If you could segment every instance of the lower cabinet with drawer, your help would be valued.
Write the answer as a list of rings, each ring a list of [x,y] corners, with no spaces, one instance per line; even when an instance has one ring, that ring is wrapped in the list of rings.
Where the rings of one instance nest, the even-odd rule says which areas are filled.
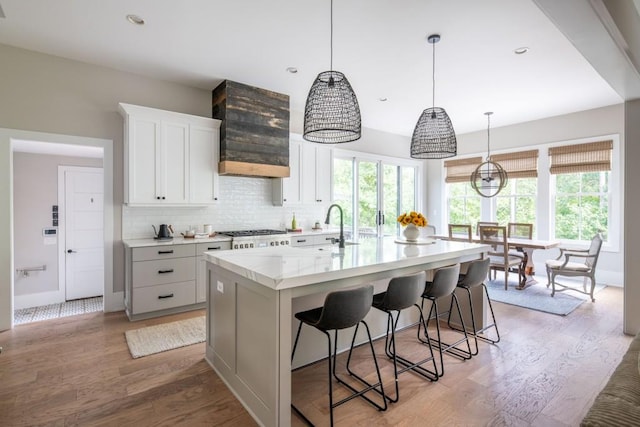
[[[305,234],[297,236],[292,236],[291,241],[291,246],[308,246],[329,245],[339,238],[339,233],[324,233],[320,234]]]
[[[203,252],[231,249],[231,241],[210,242],[181,244],[168,244],[139,247],[125,247],[126,269],[125,282],[125,304],[126,312],[130,320],[138,320],[202,308],[206,307],[206,263],[203,256]]]
[[[130,320],[144,319],[204,307],[196,305],[196,244],[185,244],[183,245],[160,245],[145,247],[126,247],[125,254],[126,259],[125,266],[126,270],[125,281],[125,309]]]

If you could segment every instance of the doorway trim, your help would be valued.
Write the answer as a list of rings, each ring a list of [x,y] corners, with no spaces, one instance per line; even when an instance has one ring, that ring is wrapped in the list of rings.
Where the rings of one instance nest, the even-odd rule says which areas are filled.
[[[83,146],[101,147],[103,151],[104,191],[104,251],[105,255],[104,270],[105,279],[104,306],[104,312],[124,310],[123,292],[114,292],[113,267],[114,231],[114,205],[113,176],[114,164],[113,141],[108,139],[92,138],[12,129],[0,128],[0,331],[13,328],[14,294],[14,282],[15,270],[13,249],[14,245],[13,220],[13,140],[26,140]]]

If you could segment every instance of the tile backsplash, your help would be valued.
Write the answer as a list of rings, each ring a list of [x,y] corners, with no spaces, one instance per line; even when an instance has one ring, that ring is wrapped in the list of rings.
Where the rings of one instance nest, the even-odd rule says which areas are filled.
[[[212,224],[214,231],[224,231],[245,229],[266,228],[284,229],[291,226],[292,215],[295,211],[298,228],[309,229],[318,221],[323,223],[329,203],[319,205],[299,204],[288,206],[272,206],[272,179],[264,178],[220,176],[220,199],[217,204],[206,207],[134,207],[124,206],[122,212],[122,239],[153,238],[152,225],[171,224],[176,233],[186,230],[191,226],[198,226],[201,232],[204,224]]]

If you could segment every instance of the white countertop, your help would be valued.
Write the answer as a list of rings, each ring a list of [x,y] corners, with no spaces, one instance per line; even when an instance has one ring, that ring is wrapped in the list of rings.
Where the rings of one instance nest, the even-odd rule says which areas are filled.
[[[215,242],[231,241],[232,237],[218,235],[208,238],[185,238],[181,236],[175,237],[170,240],[157,240],[152,238],[144,239],[134,239],[122,240],[126,247],[134,248],[137,247],[148,247],[166,245],[172,245],[191,244]]]
[[[482,253],[488,250],[488,246],[479,244],[436,240],[433,244],[411,245],[397,243],[392,237],[380,239],[362,239],[358,245],[348,245],[345,249],[341,250],[335,246],[291,247],[280,247],[218,252],[204,252],[207,261],[270,288],[278,290],[385,271]]]

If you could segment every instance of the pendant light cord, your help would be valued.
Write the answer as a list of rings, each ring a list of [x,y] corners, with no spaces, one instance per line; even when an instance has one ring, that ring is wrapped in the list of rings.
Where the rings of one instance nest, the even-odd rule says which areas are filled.
[[[333,0],[331,0],[330,15],[331,13],[330,20],[330,71],[333,71],[333,67],[332,63],[333,57]]]
[[[487,161],[489,161],[490,157],[490,114],[487,114],[488,121],[487,132]]]
[[[432,51],[432,106],[435,110],[435,46],[436,42],[432,43],[433,48]]]

